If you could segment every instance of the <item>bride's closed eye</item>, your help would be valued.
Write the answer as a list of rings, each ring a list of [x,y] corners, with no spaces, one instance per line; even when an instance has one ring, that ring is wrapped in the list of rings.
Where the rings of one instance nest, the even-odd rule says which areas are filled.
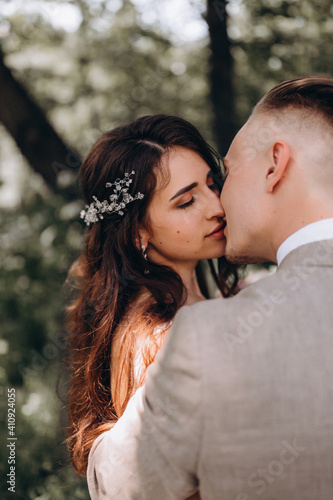
[[[178,206],[178,208],[183,209],[187,208],[188,207],[194,203],[195,199],[193,196],[192,199],[189,201],[183,204]]]
[[[213,176],[208,174],[206,184],[207,182],[207,187],[214,192],[218,196],[220,196],[221,189],[220,189],[219,185],[215,182]],[[193,204],[196,200],[196,199],[193,195],[191,199],[191,200],[180,205],[176,208],[185,209]],[[194,184],[190,186],[192,187],[196,187]]]

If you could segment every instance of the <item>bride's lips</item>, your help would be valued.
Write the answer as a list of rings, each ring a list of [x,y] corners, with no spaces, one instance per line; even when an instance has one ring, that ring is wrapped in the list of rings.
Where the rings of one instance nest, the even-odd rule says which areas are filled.
[[[214,231],[206,236],[207,237],[212,238],[219,239],[223,238],[224,234],[224,233],[223,229],[225,224],[224,223],[220,223],[214,230]]]

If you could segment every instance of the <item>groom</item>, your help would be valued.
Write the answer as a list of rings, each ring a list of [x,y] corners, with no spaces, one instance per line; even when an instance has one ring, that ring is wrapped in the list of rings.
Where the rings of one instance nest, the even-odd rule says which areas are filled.
[[[188,497],[199,488],[202,500],[332,500],[333,496],[333,78],[306,77],[282,83],[267,93],[255,108],[249,120],[235,138],[225,159],[226,178],[221,197],[225,214],[226,256],[230,261],[240,263],[275,261],[279,265],[276,273],[245,288],[235,298],[210,300],[182,308],[155,363],[148,369],[146,386],[138,391],[114,430],[96,441],[90,457],[88,476],[92,499],[121,499],[180,500]]]

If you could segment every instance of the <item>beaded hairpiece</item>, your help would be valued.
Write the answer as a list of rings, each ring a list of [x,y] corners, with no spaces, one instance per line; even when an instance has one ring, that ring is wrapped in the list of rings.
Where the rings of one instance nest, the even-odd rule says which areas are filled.
[[[129,187],[132,182],[131,175],[135,174],[135,170],[130,173],[125,173],[124,179],[116,179],[114,183],[107,182],[106,185],[107,188],[114,186],[113,194],[109,196],[109,200],[99,201],[96,196],[92,197],[94,201],[86,206],[86,210],[81,210],[80,216],[88,226],[92,223],[104,218],[103,213],[109,214],[117,212],[121,216],[125,214],[123,210],[127,204],[139,199],[145,198],[143,194],[139,192],[133,197],[128,191]],[[121,196],[123,199],[119,200]]]

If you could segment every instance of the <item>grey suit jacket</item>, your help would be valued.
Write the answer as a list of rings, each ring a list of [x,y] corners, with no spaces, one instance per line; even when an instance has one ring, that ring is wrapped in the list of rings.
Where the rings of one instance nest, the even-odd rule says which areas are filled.
[[[113,430],[105,433],[96,440],[89,456],[88,483],[92,500],[117,499],[182,500],[199,488],[203,500],[333,500],[333,240],[301,246],[289,254],[274,275],[259,281],[243,290],[234,298],[213,300],[182,308],[155,363],[147,371],[146,385],[132,399],[125,413]]]

